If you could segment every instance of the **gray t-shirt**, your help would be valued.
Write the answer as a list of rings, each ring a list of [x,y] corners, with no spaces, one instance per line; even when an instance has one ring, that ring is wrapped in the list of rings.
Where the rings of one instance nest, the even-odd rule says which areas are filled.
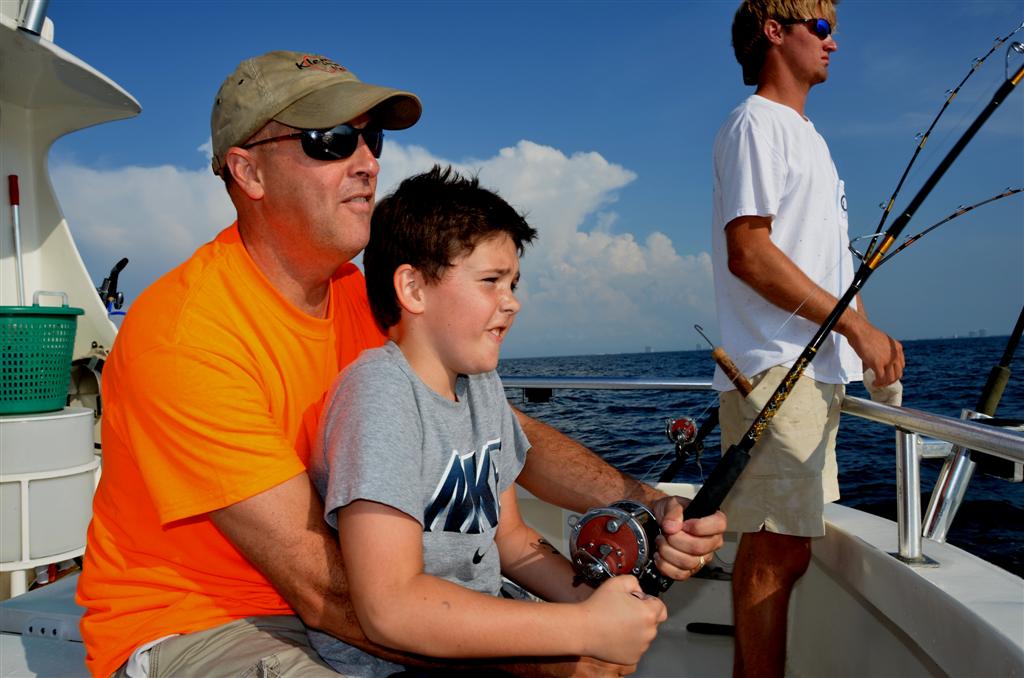
[[[310,474],[325,503],[325,520],[336,529],[336,510],[356,500],[368,500],[394,507],[418,521],[423,527],[424,572],[480,592],[497,595],[500,588],[500,559],[493,542],[498,520],[500,494],[513,484],[523,465],[529,444],[505,397],[503,386],[496,372],[459,377],[456,386],[457,403],[444,398],[420,381],[397,346],[390,342],[383,347],[363,352],[340,376],[329,395],[311,455]],[[402,668],[371,656],[328,635],[311,630],[312,646],[337,670],[351,676],[385,676]]]

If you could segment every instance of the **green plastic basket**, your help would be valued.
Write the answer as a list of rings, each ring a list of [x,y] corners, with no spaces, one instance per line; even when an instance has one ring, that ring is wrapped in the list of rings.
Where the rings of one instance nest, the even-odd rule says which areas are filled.
[[[39,413],[60,410],[66,405],[76,329],[77,316],[85,313],[83,309],[68,306],[67,294],[60,292],[37,291],[33,296],[33,306],[0,306],[0,415]],[[62,296],[62,307],[39,306],[39,295]]]

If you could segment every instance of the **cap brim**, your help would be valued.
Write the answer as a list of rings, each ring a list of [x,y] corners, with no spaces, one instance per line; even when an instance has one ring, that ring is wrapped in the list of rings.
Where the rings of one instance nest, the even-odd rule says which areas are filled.
[[[273,119],[286,125],[302,129],[324,129],[348,122],[366,113],[372,113],[373,121],[384,129],[396,130],[409,128],[416,123],[422,112],[422,105],[418,97],[412,93],[355,81],[340,82],[308,94],[275,115]]]

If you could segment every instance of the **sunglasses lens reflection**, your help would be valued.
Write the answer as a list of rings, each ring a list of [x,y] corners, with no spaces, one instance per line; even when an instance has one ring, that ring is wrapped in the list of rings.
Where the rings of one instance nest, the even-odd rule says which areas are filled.
[[[374,157],[380,157],[383,140],[383,132],[380,128],[370,127],[359,129],[344,124],[324,132],[311,131],[302,136],[302,143],[304,151],[312,158],[319,160],[334,160],[348,158],[353,154],[358,146],[358,138],[362,136]]]

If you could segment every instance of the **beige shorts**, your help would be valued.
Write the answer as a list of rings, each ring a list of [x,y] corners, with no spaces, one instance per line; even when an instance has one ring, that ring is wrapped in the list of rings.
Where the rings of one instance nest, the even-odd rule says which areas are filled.
[[[280,678],[299,678],[307,676],[338,677],[337,673],[322,661],[308,643],[306,631],[301,621],[295,616],[279,615],[273,616],[250,617],[201,631],[174,636],[161,641],[148,650],[143,674],[153,678],[184,676],[247,678],[267,677]],[[115,678],[131,677],[126,665],[114,674]]]
[[[824,535],[823,505],[839,499],[838,477],[835,448],[841,405],[845,390],[843,385],[825,384],[802,375],[751,452],[751,459],[722,505],[731,532],[757,532],[763,528],[770,532],[796,536],[816,537]],[[751,381],[755,388],[749,397],[744,398],[735,390],[721,393],[719,414],[723,452],[742,437],[790,368],[777,366],[754,376]]]

